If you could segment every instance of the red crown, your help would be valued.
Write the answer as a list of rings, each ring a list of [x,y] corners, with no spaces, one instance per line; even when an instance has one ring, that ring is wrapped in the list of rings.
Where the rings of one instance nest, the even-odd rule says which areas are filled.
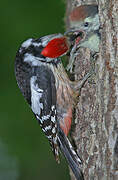
[[[62,38],[58,38],[52,39],[42,51],[41,54],[46,57],[52,58],[56,58],[64,54],[68,51],[69,48],[67,42],[66,37],[60,37]]]

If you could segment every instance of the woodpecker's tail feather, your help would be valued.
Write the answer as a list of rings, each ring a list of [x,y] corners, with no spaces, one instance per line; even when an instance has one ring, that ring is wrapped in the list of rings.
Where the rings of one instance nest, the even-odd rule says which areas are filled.
[[[77,180],[84,180],[84,177],[82,172],[80,168],[81,167],[79,167],[82,162],[81,160],[74,150],[68,139],[65,135],[63,131],[59,128],[58,137],[58,141],[60,149],[66,158],[66,161],[67,159],[69,165],[73,172]]]

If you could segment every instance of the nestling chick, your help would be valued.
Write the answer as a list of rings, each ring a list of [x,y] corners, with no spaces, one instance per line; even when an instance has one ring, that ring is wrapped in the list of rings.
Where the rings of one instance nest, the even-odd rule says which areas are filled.
[[[79,43],[78,44],[77,39],[75,45],[74,47],[73,45],[73,50],[71,51],[71,55],[69,63],[67,67],[67,70],[70,70],[72,73],[73,63],[75,58],[77,54],[76,55],[77,48],[82,47],[89,48],[91,52],[91,56],[94,56],[98,51],[99,53],[99,49],[100,35],[99,30],[100,26],[98,12],[98,6],[96,5],[81,5],[81,6],[74,8],[70,14],[69,18],[70,20],[70,27],[71,27],[65,34],[69,36],[72,34],[76,34],[79,30],[80,31],[84,33],[84,39],[83,37]]]

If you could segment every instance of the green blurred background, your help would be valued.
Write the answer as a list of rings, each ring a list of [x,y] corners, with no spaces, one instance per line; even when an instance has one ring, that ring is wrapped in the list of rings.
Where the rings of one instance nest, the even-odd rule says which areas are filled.
[[[17,86],[14,74],[14,61],[16,52],[22,42],[28,38],[34,37],[35,38],[49,34],[61,32],[62,34],[64,31],[64,23],[63,19],[65,11],[65,7],[64,0],[10,0],[2,0],[0,3],[0,83],[1,81],[0,90],[0,155],[0,180],[47,180],[45,179],[54,180],[65,180],[69,179],[68,168],[64,158],[61,158],[61,164],[58,165],[55,161],[49,145],[31,111],[20,92]]]

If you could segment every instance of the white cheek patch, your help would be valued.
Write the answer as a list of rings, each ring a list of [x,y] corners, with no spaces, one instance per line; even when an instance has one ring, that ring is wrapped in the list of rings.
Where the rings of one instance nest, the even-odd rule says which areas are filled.
[[[45,65],[45,63],[43,63],[44,61],[46,62],[50,62],[54,59],[52,58],[50,58],[46,57],[45,59],[40,57],[39,59],[38,57],[31,55],[33,54],[26,53],[24,56],[24,62],[26,62],[32,65],[33,66],[38,66]],[[57,61],[57,59],[54,60]],[[42,61],[42,62],[41,63],[41,61]]]
[[[31,93],[31,105],[32,111],[36,114],[40,115],[41,109],[43,109],[43,103],[40,102],[40,100],[42,96],[43,90],[39,88],[38,89],[38,85],[35,85],[35,80],[36,82],[37,78],[36,76],[33,76],[30,81]]]
[[[42,59],[37,57],[36,57],[31,54],[27,53],[26,53],[24,57],[24,62],[31,63],[33,67],[34,66],[41,66],[42,64],[40,60]]]

